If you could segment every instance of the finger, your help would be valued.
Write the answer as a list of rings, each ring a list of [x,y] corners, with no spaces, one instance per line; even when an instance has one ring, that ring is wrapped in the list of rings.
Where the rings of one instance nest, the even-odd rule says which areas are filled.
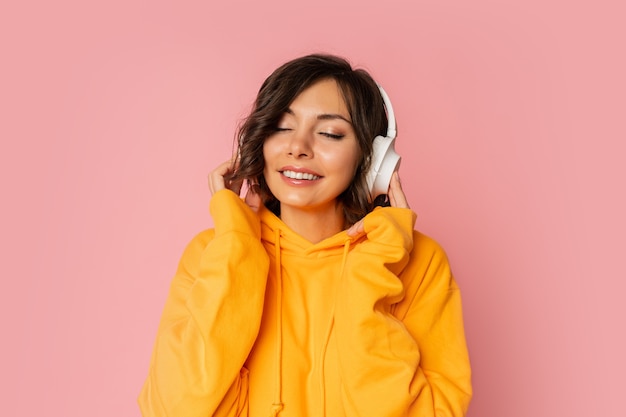
[[[244,182],[243,178],[235,181],[226,181],[226,187],[230,189],[239,195],[240,195],[241,191]],[[239,153],[231,158],[231,165],[230,169],[228,173],[231,174],[235,172],[240,166]]]
[[[209,188],[212,194],[216,193],[216,192],[226,188],[226,184],[224,176],[233,171],[232,170],[232,159],[222,163],[215,168],[208,176],[208,182]]]
[[[348,236],[355,237],[360,235],[364,233],[364,220],[362,219],[350,227],[347,231]]]
[[[392,176],[391,180],[388,194],[391,206],[399,208],[410,208],[408,202],[404,193],[402,189],[401,183],[398,171],[395,171]]]
[[[209,188],[212,194],[213,194],[220,190],[225,188],[224,176],[228,171],[230,164],[230,160],[217,166],[214,170],[209,173],[208,178],[208,182]]]
[[[233,181],[226,181],[226,188],[230,189],[231,190],[237,194],[240,195],[242,186],[243,186],[243,179],[239,180]]]

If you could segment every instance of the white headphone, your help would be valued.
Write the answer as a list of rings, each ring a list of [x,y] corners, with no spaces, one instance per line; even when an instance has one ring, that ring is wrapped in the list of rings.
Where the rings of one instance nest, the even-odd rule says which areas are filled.
[[[372,155],[370,168],[366,178],[371,200],[382,194],[387,194],[393,172],[399,167],[401,158],[395,151],[394,146],[397,133],[396,130],[396,122],[391,102],[385,90],[379,85],[378,86],[383,100],[387,115],[388,123],[388,129],[385,137],[379,135],[374,138]]]

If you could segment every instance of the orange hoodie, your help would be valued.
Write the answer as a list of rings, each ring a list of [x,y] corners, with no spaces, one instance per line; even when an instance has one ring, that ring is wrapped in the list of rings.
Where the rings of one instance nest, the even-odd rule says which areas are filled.
[[[415,215],[410,209],[380,208],[365,216],[365,235],[354,240],[344,231],[314,245],[295,233],[263,206],[257,215],[235,194],[225,189],[213,195],[210,208],[216,227],[196,235],[185,251],[170,290],[159,327],[148,376],[138,401],[144,417],[270,416],[293,417],[318,416],[339,417],[376,416],[464,416],[471,397],[470,367],[464,336],[460,295],[442,249],[431,239],[413,230]]]

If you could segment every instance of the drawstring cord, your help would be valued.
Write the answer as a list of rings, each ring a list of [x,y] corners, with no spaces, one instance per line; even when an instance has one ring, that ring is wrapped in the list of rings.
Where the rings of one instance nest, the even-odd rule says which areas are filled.
[[[277,417],[284,407],[282,400],[282,285],[281,262],[280,239],[280,229],[275,229],[275,242],[276,292],[276,303],[277,307],[276,318],[276,326],[277,330],[276,337],[276,364],[277,368],[275,386],[275,396],[271,411],[271,417]]]
[[[335,305],[338,299],[338,294],[343,276],[351,242],[353,241],[349,238],[347,238],[344,244],[340,273],[335,292],[336,292],[331,313],[331,322],[325,337],[324,343],[321,354],[320,361],[321,371],[320,388],[322,399],[322,406],[323,416],[326,417],[326,404],[325,381],[325,359],[330,337],[334,327],[334,321]]]
[[[343,275],[345,267],[347,261],[347,257],[349,252],[350,245],[352,241],[349,237],[345,242],[344,245],[341,268],[340,273],[340,278],[344,276]]]
[[[277,368],[275,386],[275,392],[274,401],[272,405],[270,417],[277,417],[284,408],[284,404],[282,401],[282,337],[283,333],[282,326],[282,280],[281,261],[280,238],[280,229],[275,229],[275,249],[276,303],[277,307],[276,322],[276,364]],[[321,382],[322,404],[323,415],[326,416],[326,400],[325,391],[324,360],[334,324],[334,313],[335,307],[333,304],[333,309],[331,315],[331,322],[326,335],[321,357],[321,369],[322,375]],[[336,290],[337,292],[341,284],[350,247],[352,241],[349,237],[344,244],[340,274]],[[335,303],[337,300],[337,296],[335,296]]]

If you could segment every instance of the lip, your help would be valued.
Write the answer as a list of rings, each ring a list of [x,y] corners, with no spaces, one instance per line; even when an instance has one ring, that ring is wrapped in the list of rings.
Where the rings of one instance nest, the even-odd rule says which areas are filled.
[[[314,175],[318,177],[323,177],[321,174],[313,170],[302,167],[289,166],[285,166],[281,168],[280,167],[279,171],[282,175],[282,172],[287,171],[300,172],[309,174]]]
[[[284,182],[292,186],[305,186],[312,185],[316,183],[324,177],[313,170],[301,167],[288,166],[284,166],[278,170],[281,178]],[[304,173],[313,175],[319,178],[313,180],[299,179],[290,178],[282,174],[285,171],[292,171],[298,173]]]

